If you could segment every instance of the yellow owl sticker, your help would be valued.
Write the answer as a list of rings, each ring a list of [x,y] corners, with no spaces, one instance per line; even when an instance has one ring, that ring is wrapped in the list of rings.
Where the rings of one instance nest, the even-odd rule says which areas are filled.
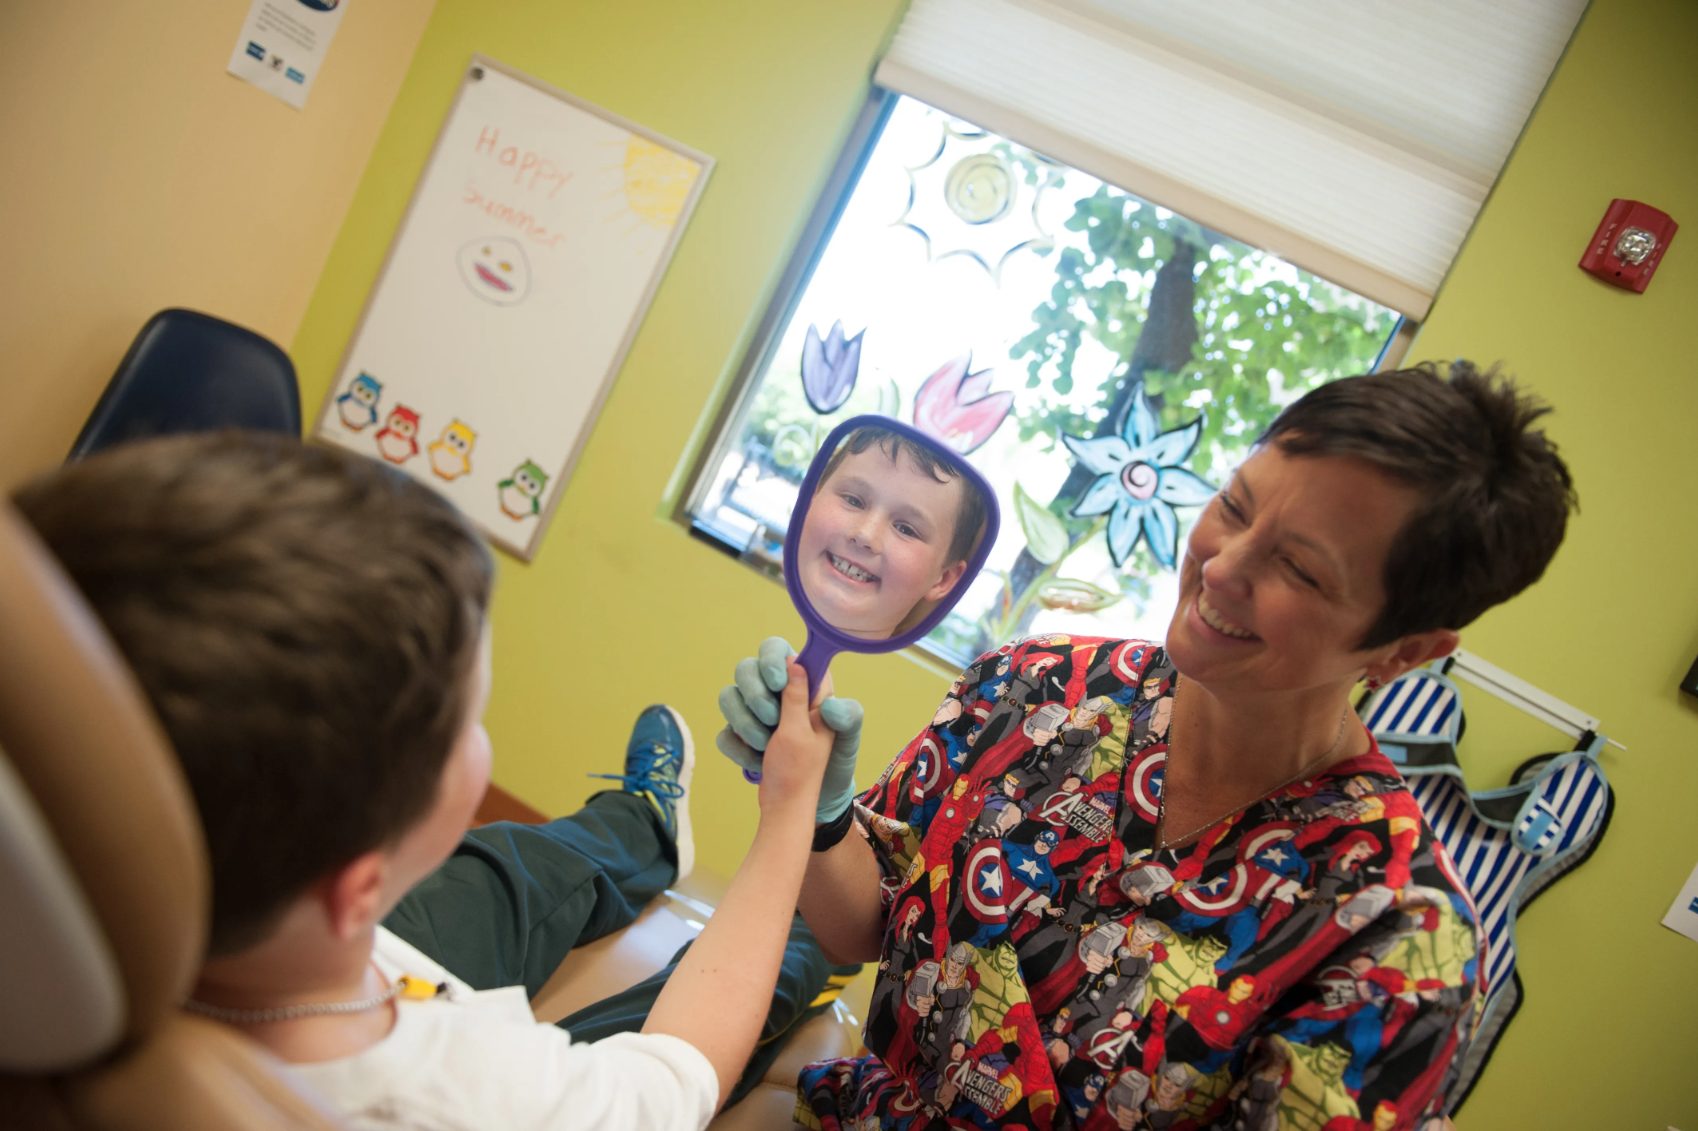
[[[470,455],[476,440],[476,433],[462,421],[456,419],[444,429],[439,438],[428,446],[429,459],[433,473],[442,479],[451,481],[471,472]]]

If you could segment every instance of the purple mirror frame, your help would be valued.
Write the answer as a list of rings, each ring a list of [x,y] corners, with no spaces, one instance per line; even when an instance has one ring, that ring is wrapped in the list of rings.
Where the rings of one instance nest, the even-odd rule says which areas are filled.
[[[846,651],[869,653],[892,651],[911,645],[929,633],[947,615],[980,572],[996,540],[1000,525],[1000,513],[994,492],[981,474],[963,457],[936,438],[884,415],[867,414],[849,418],[834,428],[823,441],[800,486],[783,545],[783,574],[793,603],[808,629],[808,638],[797,660],[808,674],[810,702],[814,698],[832,657]],[[865,639],[836,630],[816,612],[803,589],[798,572],[797,559],[802,522],[797,520],[811,503],[830,453],[854,430],[868,425],[890,430],[915,445],[946,453],[950,462],[962,472],[966,487],[979,491],[985,501],[985,529],[954,589],[920,622],[907,631],[885,639]]]

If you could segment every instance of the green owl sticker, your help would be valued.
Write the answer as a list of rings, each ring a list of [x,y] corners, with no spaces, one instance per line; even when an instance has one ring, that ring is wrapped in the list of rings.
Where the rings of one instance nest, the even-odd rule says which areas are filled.
[[[544,470],[532,461],[527,460],[516,468],[511,477],[500,481],[498,485],[498,496],[500,508],[507,516],[516,521],[538,516],[540,509],[540,500],[549,478]]]

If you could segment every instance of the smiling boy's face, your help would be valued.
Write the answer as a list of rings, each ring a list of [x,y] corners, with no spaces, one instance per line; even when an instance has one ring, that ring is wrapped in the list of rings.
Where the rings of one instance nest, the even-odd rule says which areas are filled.
[[[847,453],[814,493],[799,539],[799,579],[813,609],[828,623],[843,632],[868,640],[891,637],[919,604],[946,596],[965,570],[965,561],[948,559],[965,486],[958,476],[941,483],[902,452],[895,460],[876,442],[862,451]]]

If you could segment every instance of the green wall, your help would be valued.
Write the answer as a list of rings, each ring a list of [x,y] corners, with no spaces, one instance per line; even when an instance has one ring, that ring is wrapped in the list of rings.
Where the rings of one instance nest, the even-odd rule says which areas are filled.
[[[678,706],[695,728],[700,762],[694,805],[702,866],[729,874],[740,858],[755,816],[754,793],[712,748],[717,694],[738,659],[775,631],[800,642],[799,624],[781,588],[687,534],[670,517],[731,378],[867,93],[868,76],[901,8],[900,0],[825,5],[763,0],[722,6],[631,0],[623,4],[439,0],[293,347],[309,419],[323,397],[470,55],[478,51],[716,157],[717,165],[533,564],[504,558],[494,613],[496,681],[488,719],[496,747],[496,780],[548,812],[574,809],[593,784],[584,773],[618,770],[630,721],[644,705],[662,700]],[[833,667],[840,684],[878,705],[867,742],[869,772],[933,710],[949,678],[904,656],[845,657]]]
[[[1677,239],[1651,290],[1641,297],[1599,285],[1573,266],[1611,196],[1635,197],[1697,223],[1698,7],[1683,0],[1596,0],[1410,356],[1501,359],[1560,409],[1551,426],[1578,477],[1584,509],[1552,571],[1533,591],[1468,631],[1465,646],[1597,716],[1632,752],[1605,758],[1620,795],[1613,830],[1593,860],[1530,908],[1521,931],[1527,1003],[1460,1121],[1464,1127],[1698,1127],[1698,1092],[1684,1076],[1698,1039],[1698,947],[1656,923],[1698,855],[1698,827],[1656,803],[1698,800],[1698,709],[1673,689],[1698,649],[1698,534],[1689,493],[1698,483],[1687,433],[1697,423],[1698,231]],[[500,784],[548,811],[574,808],[590,786],[583,773],[616,770],[629,719],[647,702],[670,701],[695,725],[701,757],[694,807],[702,866],[725,873],[736,865],[754,816],[753,793],[711,749],[717,690],[762,635],[799,629],[780,589],[687,535],[669,517],[738,362],[865,93],[868,72],[902,6],[899,0],[842,5],[516,2],[496,5],[440,0],[293,347],[310,412],[326,388],[470,53],[480,51],[716,156],[718,165],[533,565],[505,561],[495,611],[497,681],[489,716]],[[834,667],[839,686],[871,705],[863,773],[870,776],[931,712],[949,677],[906,656],[842,657]],[[1472,775],[1490,785],[1552,738],[1482,708],[1463,755]]]
[[[1686,0],[1595,0],[1413,347],[1412,356],[1501,359],[1557,408],[1549,426],[1575,472],[1582,510],[1551,570],[1533,590],[1470,628],[1463,645],[1600,719],[1607,733],[1631,748],[1603,758],[1618,797],[1612,828],[1592,859],[1527,909],[1519,933],[1526,1002],[1463,1114],[1464,1127],[1698,1128],[1698,1088],[1692,1077],[1692,1051],[1698,1048],[1698,945],[1658,924],[1698,857],[1698,704],[1675,689],[1698,650],[1698,519],[1693,431],[1698,423],[1698,31],[1698,6]],[[1611,197],[1652,203],[1685,224],[1647,292],[1640,296],[1596,282],[1575,265]],[[1504,784],[1516,761],[1541,747],[1495,745],[1493,728],[1471,729],[1462,758],[1476,786]]]

